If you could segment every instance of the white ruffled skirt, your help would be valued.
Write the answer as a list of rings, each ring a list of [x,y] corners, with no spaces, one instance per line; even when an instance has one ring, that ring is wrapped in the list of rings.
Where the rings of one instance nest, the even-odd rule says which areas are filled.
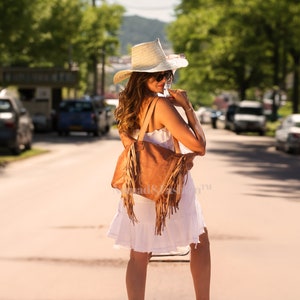
[[[192,243],[199,244],[199,237],[204,231],[205,225],[200,204],[197,199],[195,187],[192,179],[190,173],[188,173],[186,183],[183,188],[182,197],[179,204],[179,210],[168,218],[166,220],[166,226],[161,235],[155,235],[155,202],[139,195],[134,195],[135,204],[134,210],[138,223],[133,224],[128,217],[127,212],[123,205],[123,201],[120,200],[117,212],[113,219],[107,235],[115,240],[115,246],[125,247],[140,252],[151,252],[155,254],[178,252],[182,251],[183,248],[187,247]]]

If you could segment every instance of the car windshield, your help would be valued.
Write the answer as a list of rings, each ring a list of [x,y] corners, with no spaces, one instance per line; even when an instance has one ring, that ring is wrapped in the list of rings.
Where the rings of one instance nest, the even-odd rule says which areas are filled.
[[[237,113],[241,114],[256,115],[263,115],[263,113],[262,108],[256,107],[240,107],[237,109]]]
[[[0,112],[12,112],[13,110],[13,108],[10,101],[5,99],[0,99]]]
[[[92,104],[89,102],[83,102],[85,101],[80,102],[67,101],[60,103],[60,111],[65,112],[91,112],[92,110]]]

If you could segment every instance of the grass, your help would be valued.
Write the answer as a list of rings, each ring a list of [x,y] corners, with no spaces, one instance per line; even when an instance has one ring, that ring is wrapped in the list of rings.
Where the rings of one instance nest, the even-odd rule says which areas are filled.
[[[273,122],[267,122],[266,127],[266,136],[274,137],[275,136],[275,132],[277,128],[281,123],[278,119],[277,121]]]
[[[287,102],[284,106],[280,107],[278,111],[278,115],[281,117],[285,117],[291,114],[292,114],[292,102],[288,101],[290,102]]]
[[[284,106],[280,107],[278,111],[279,118],[278,120],[274,122],[268,121],[267,124],[267,128],[266,135],[272,137],[276,136],[275,135],[275,132],[277,128],[281,123],[281,121],[280,119],[292,114],[292,104],[291,102],[287,102]]]
[[[12,162],[25,159],[38,155],[43,154],[49,152],[49,150],[33,148],[33,149],[25,151],[24,151],[19,155],[11,155],[8,151],[2,150],[0,150],[0,165],[4,165],[10,162]]]

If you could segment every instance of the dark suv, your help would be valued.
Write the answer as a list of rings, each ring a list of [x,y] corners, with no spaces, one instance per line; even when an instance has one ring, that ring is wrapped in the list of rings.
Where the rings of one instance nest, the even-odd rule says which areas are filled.
[[[70,132],[85,132],[94,134],[94,136],[98,136],[106,133],[109,131],[110,125],[107,118],[107,113],[104,107],[99,107],[95,101],[76,99],[70,100],[65,100],[61,102],[58,110],[57,129],[59,135],[66,134]]]
[[[10,150],[14,154],[19,155],[23,148],[26,150],[31,149],[34,128],[32,120],[29,114],[19,99],[5,89],[0,92],[0,146]]]

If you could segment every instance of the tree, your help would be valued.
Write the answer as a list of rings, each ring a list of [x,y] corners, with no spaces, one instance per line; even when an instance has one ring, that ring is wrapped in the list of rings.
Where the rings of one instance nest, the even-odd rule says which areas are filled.
[[[181,50],[188,54],[191,63],[189,68],[194,70],[184,70],[183,78],[195,81],[196,85],[204,89],[214,91],[218,89],[231,89],[238,90],[241,99],[245,98],[246,90],[252,86],[260,83],[266,72],[267,68],[261,68],[266,65],[264,53],[262,50],[263,43],[256,43],[257,36],[255,31],[250,27],[244,24],[252,24],[255,22],[251,8],[252,2],[239,4],[232,1],[211,1],[206,2],[202,1],[198,1],[198,7],[190,1],[183,1],[184,4],[180,6],[177,10],[180,14],[177,19],[169,28],[170,39],[174,42],[174,47],[176,51]],[[184,45],[184,49],[180,49],[180,45]]]
[[[300,94],[299,96],[300,73],[300,45],[299,41],[300,31],[300,2],[296,1],[290,1],[289,10],[290,15],[289,22],[287,22],[286,38],[286,47],[285,47],[292,58],[293,62],[292,70],[293,74],[292,102],[293,104],[293,113],[299,113],[299,107],[300,99],[299,101]],[[294,34],[290,34],[291,31]]]
[[[118,40],[117,35],[121,22],[124,11],[124,7],[117,5],[108,5],[104,0],[101,6],[90,6],[85,10],[80,30],[81,34],[81,41],[84,47],[85,58],[89,71],[93,72],[94,75],[93,86],[91,93],[97,95],[100,93],[98,89],[98,75],[97,66],[100,58],[105,59],[105,56],[116,54],[118,46]],[[103,94],[103,89],[104,81],[102,81],[101,94]]]
[[[204,104],[209,93],[214,90],[216,78],[212,69],[212,61],[222,50],[214,45],[215,42],[219,42],[214,39],[218,30],[220,19],[219,9],[216,7],[210,8],[208,4],[200,8],[194,8],[196,4],[191,1],[183,1],[181,6],[177,11],[177,17],[176,21],[170,24],[168,28],[168,35],[173,45],[174,51],[178,53],[185,53],[189,61],[189,68],[180,70],[180,84],[187,89],[193,102]]]
[[[34,41],[37,37],[37,33],[35,30],[38,20],[38,15],[43,2],[42,0],[30,1],[32,0],[21,0],[17,1],[9,0],[0,1],[0,16],[1,14],[0,23],[0,66],[18,66],[27,65],[31,59],[30,56],[30,49]]]
[[[245,98],[249,89],[258,87],[263,89],[276,85],[284,88],[287,72],[294,70],[294,90],[293,94],[294,110],[298,107],[296,100],[299,96],[297,79],[299,75],[299,11],[300,3],[295,0],[288,0],[279,2],[275,0],[262,1],[254,0],[221,0],[194,1],[190,0],[183,0],[176,8],[177,19],[170,25],[168,31],[170,40],[173,42],[174,50],[186,53],[190,62],[190,67],[180,71],[181,84],[192,91],[195,99],[200,98],[203,91],[210,92],[225,89],[233,89],[238,91],[241,99]]]
[[[80,35],[78,31],[83,20],[83,12],[86,7],[82,1],[74,0],[50,0],[44,16],[40,21],[38,28],[40,34],[34,48],[32,46],[32,54],[35,58],[34,65],[44,65],[62,67],[66,67],[74,61],[80,61],[83,55],[80,43]]]
[[[92,7],[90,0],[22,0],[14,1],[10,0],[0,1],[0,11],[1,15],[0,24],[0,66],[55,67],[72,68],[76,67],[80,69],[81,81],[80,85],[82,90],[87,90],[88,73],[92,71],[92,65],[91,60],[96,58],[99,59],[103,50],[108,55],[115,54],[118,47],[117,33],[120,26],[124,9],[122,6],[114,4],[109,6],[106,1],[102,1],[100,6]]]

